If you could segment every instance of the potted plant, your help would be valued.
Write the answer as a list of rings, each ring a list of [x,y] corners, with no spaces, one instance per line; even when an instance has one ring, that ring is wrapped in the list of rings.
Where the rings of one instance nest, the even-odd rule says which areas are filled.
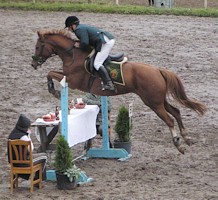
[[[81,170],[72,163],[73,157],[72,151],[71,150],[68,144],[63,135],[60,135],[57,140],[56,143],[56,152],[54,164],[56,174],[57,182],[57,188],[63,190],[61,189],[65,189],[67,190],[75,188],[77,184],[77,182],[76,182],[79,178],[81,171]]]
[[[116,119],[115,127],[114,129],[117,134],[116,138],[114,141],[114,148],[122,148],[126,150],[130,155],[131,151],[131,135],[130,131],[132,127],[132,126],[129,115],[129,111],[126,107],[122,106],[119,110],[118,115]]]

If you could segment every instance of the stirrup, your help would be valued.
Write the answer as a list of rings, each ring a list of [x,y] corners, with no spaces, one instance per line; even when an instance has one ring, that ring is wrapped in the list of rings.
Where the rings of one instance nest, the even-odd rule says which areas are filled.
[[[112,81],[109,81],[106,85],[102,84],[102,90],[111,90],[111,91],[115,90],[114,83],[113,85]]]

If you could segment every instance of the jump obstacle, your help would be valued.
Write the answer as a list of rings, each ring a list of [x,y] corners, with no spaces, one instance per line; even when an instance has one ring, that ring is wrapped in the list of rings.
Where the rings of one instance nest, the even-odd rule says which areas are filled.
[[[62,109],[61,116],[62,120],[61,129],[61,133],[67,141],[68,139],[68,83],[66,82],[66,78],[64,75],[64,77],[60,83],[61,85],[61,111]],[[77,181],[78,184],[81,184],[86,183],[92,181],[92,178],[87,177],[87,175],[83,172],[81,172],[80,175],[79,179]],[[47,180],[54,181],[56,181],[56,175],[54,170],[47,170],[46,172]]]
[[[121,161],[125,160],[131,157],[125,149],[118,149],[110,148],[109,146],[108,125],[108,107],[107,96],[101,96],[102,121],[102,147],[100,148],[91,148],[87,151],[86,155],[86,159],[89,158],[117,158]],[[64,75],[64,77],[60,83],[61,85],[61,104],[62,116],[61,114],[62,120],[61,129],[61,133],[65,138],[67,141],[68,137],[68,83],[66,82],[66,78]],[[87,177],[85,173],[81,173],[80,177],[78,182],[81,184],[84,183],[89,182],[93,179]],[[47,180],[51,180],[55,182],[56,178],[54,170],[48,170],[47,173]]]
[[[123,158],[128,158],[128,152],[124,149],[118,149],[110,148],[109,145],[108,125],[108,105],[107,96],[101,96],[101,100],[102,118],[102,148],[90,148],[87,152],[87,157],[90,158],[120,158],[125,159]]]

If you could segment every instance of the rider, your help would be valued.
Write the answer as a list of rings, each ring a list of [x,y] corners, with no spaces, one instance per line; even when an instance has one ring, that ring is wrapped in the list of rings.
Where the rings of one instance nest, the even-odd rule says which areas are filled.
[[[103,31],[95,27],[89,26],[84,24],[80,24],[80,23],[79,19],[75,16],[69,16],[65,21],[66,28],[75,33],[79,40],[80,38],[80,43],[76,43],[75,46],[81,48],[85,50],[89,45],[94,47],[94,48],[97,53],[94,62],[94,68],[98,71],[100,76],[103,81],[104,86],[102,90],[106,89],[109,90],[113,90],[115,89],[111,79],[106,68],[105,68],[103,64],[109,55],[109,54],[115,43],[115,39],[114,38],[109,32]]]

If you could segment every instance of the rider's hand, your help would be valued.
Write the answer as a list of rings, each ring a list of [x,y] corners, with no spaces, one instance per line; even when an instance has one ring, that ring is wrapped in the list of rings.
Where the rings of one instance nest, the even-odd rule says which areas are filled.
[[[79,48],[80,47],[80,43],[78,42],[77,41],[74,45],[74,47]]]

